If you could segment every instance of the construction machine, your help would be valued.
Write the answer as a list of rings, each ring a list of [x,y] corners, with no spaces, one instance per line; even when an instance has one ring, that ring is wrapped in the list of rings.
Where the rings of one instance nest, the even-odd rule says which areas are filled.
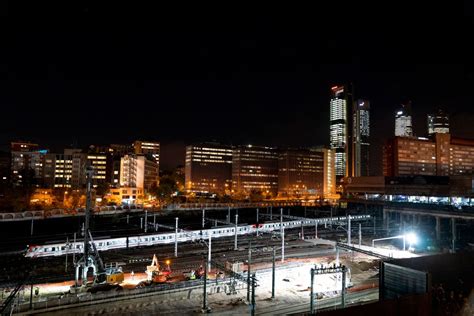
[[[124,281],[124,275],[122,269],[118,265],[105,267],[92,237],[89,226],[92,207],[92,178],[95,171],[89,166],[86,170],[87,181],[86,198],[86,206],[84,228],[84,238],[83,255],[75,264],[75,283],[71,288],[71,292],[76,293],[85,291],[94,292],[100,290],[106,290],[117,286]],[[92,283],[88,279],[88,274],[92,269]]]

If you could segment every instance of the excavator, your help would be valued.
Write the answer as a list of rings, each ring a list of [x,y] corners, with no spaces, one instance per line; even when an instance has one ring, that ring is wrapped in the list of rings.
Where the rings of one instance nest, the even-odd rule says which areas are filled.
[[[171,272],[170,265],[170,261],[168,260],[165,262],[167,266],[163,269],[161,267],[156,256],[156,254],[153,255],[153,256],[151,265],[147,266],[146,275],[147,273],[147,280],[148,282],[159,283],[165,283],[168,279],[170,276]]]

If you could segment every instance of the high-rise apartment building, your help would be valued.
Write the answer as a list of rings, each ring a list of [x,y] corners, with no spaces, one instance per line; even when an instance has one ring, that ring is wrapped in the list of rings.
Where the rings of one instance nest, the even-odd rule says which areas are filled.
[[[142,154],[148,156],[149,158],[154,160],[158,166],[159,168],[160,160],[160,142],[142,141],[136,140],[133,145],[135,155],[136,154]]]
[[[352,144],[351,133],[352,120],[348,116],[348,106],[352,105],[353,94],[351,85],[347,85],[345,86],[335,86],[331,88],[330,111],[330,147],[336,151],[336,176],[343,177],[352,174],[352,164],[350,161],[352,149],[351,142]]]
[[[409,137],[413,136],[412,114],[411,107],[411,102],[406,103],[408,104],[402,104],[400,109],[396,112],[395,119],[395,136],[405,137]]]
[[[448,134],[436,133],[432,139],[418,137],[416,138],[396,137],[388,141],[384,147],[384,176],[400,176],[419,175],[442,176],[473,174],[474,170],[474,140],[470,140],[452,137]]]
[[[44,176],[43,172],[44,170],[43,166],[46,154],[47,154],[49,150],[41,149],[38,144],[27,142],[11,142],[11,181],[14,186],[21,186],[26,181],[23,177],[27,176],[29,177],[28,181],[33,181],[36,186],[42,185],[42,183]]]
[[[438,108],[435,114],[429,114],[427,115],[427,119],[428,135],[432,135],[436,133],[449,133],[450,129],[449,128],[449,117],[446,113],[445,111],[440,108]]]
[[[280,152],[279,157],[279,178],[278,176],[279,195],[289,197],[311,196],[324,197],[335,193],[335,186],[336,182],[335,173],[335,156],[334,150],[328,149],[289,149]]]
[[[231,192],[232,178],[232,147],[230,146],[213,143],[202,143],[193,145],[186,146],[185,167],[185,189],[188,194],[197,193],[207,193],[228,194]]]
[[[122,187],[139,188],[147,190],[151,189],[153,186],[158,184],[158,164],[153,160],[148,159],[145,155],[126,155],[121,158],[120,173],[120,186]]]
[[[235,147],[233,151],[232,166],[232,194],[245,197],[255,192],[265,195],[277,196],[278,190],[278,153],[276,148],[248,145]]]
[[[351,163],[353,164],[351,176],[369,176],[369,150],[370,146],[369,142],[370,130],[370,104],[369,100],[359,99],[353,103],[353,123],[352,146],[353,146]]]

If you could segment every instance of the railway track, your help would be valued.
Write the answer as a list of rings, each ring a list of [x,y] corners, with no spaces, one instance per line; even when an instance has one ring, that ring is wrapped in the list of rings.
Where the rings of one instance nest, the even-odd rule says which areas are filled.
[[[293,304],[287,307],[279,305],[260,309],[257,305],[256,315],[288,315],[305,313],[309,313],[310,308],[309,299],[307,303]],[[346,294],[346,307],[348,306],[360,304],[364,302],[366,303],[378,300],[378,289],[368,289],[362,291],[351,293]],[[335,307],[334,300],[335,302],[335,298],[324,298],[326,299],[315,300],[315,309],[318,310],[330,309]],[[338,296],[339,300],[340,303],[340,296]],[[337,304],[338,308],[341,305]]]

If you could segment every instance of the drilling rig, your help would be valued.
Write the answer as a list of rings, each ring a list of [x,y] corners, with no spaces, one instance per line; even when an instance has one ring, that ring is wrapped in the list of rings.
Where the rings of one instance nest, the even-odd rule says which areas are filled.
[[[75,263],[75,284],[71,288],[72,291],[79,292],[93,288],[101,285],[121,283],[124,279],[124,275],[121,268],[117,266],[105,268],[104,264],[100,256],[92,237],[90,230],[90,218],[92,210],[92,182],[94,171],[92,167],[88,166],[86,169],[86,200],[85,219],[83,231],[84,235],[84,240],[82,257]],[[88,272],[92,269],[93,282],[88,282]]]

